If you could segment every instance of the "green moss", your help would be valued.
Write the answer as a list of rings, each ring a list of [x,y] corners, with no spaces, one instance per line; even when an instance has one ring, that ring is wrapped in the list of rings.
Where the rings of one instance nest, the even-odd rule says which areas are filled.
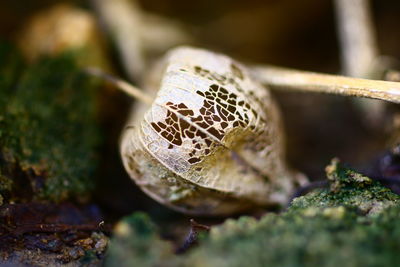
[[[143,213],[137,212],[121,221],[116,227],[114,235],[108,251],[108,256],[105,263],[106,266],[173,266],[177,266],[176,257],[173,253],[172,247],[170,243],[160,239],[156,228],[147,215]]]
[[[144,215],[137,215],[123,222],[130,226],[124,228],[129,229],[123,240],[117,235],[111,242],[115,248],[109,252],[114,262],[128,262],[135,266],[160,266],[167,265],[190,266],[284,266],[393,266],[397,266],[400,261],[400,212],[399,197],[372,180],[352,170],[340,166],[337,160],[327,167],[327,177],[331,184],[331,188],[315,191],[294,201],[287,211],[280,214],[270,213],[257,220],[251,217],[243,216],[238,219],[229,219],[219,226],[213,226],[209,234],[202,238],[198,247],[193,248],[183,255],[175,256],[171,253],[160,257],[161,251],[165,252],[170,245],[160,240],[152,225]]]
[[[334,159],[331,164],[326,168],[328,181],[329,181],[331,186],[329,190],[316,190],[302,197],[295,199],[291,204],[289,211],[291,212],[306,208],[319,208],[343,206],[355,210],[362,214],[370,215],[378,213],[389,206],[398,205],[400,197],[387,188],[382,186],[377,182],[350,169],[342,167],[337,160]]]
[[[330,187],[331,191],[337,193],[341,191],[341,189],[351,189],[349,190],[358,189],[362,189],[370,186],[373,182],[373,180],[355,171],[348,168],[344,168],[340,163],[338,159],[333,159],[330,165],[327,166],[326,169],[327,178],[330,183]]]
[[[75,60],[79,55],[75,53],[66,53],[55,58],[46,58],[33,65],[24,66],[17,53],[11,49],[0,45],[0,171],[2,182],[0,186],[0,193],[9,201],[19,201],[42,200],[60,201],[71,197],[80,198],[90,191],[93,186],[93,173],[96,167],[96,148],[99,143],[99,132],[96,116],[96,88],[92,81],[82,74]]]
[[[336,159],[327,168],[327,175],[331,185],[330,189],[317,190],[305,196],[295,199],[288,211],[280,215],[274,214],[268,214],[258,221],[251,218],[243,217],[238,220],[229,220],[222,225],[214,228],[198,249],[193,250],[185,259],[185,265],[196,266],[346,266],[396,266],[400,260],[398,252],[400,248],[400,212],[399,197],[386,188],[366,177],[352,170],[341,167]]]
[[[399,216],[400,208],[396,206],[390,208],[373,219],[362,218],[352,211],[339,207],[341,216],[332,216],[322,210],[313,214],[301,214],[289,213],[282,215],[267,215],[258,222],[249,221],[248,225],[237,222],[230,222],[236,226],[223,225],[212,230],[209,236],[198,249],[192,251],[186,260],[186,265],[195,266],[325,266],[397,266],[400,259],[398,252],[400,245],[398,241],[400,237],[400,230]],[[337,210],[332,214],[338,214]]]

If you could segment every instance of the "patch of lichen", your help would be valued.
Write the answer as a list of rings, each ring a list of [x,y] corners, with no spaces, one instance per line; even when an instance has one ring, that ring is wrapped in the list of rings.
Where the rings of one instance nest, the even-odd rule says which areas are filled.
[[[150,237],[145,239],[145,249],[140,245],[141,239],[136,235],[127,234],[123,243],[119,237],[114,237],[111,243],[116,249],[109,251],[114,262],[124,262],[135,259],[140,258],[142,266],[162,266],[169,263],[181,266],[397,266],[400,261],[400,241],[400,212],[399,197],[384,187],[359,173],[341,166],[336,160],[327,169],[328,179],[331,183],[331,187],[323,190],[317,190],[295,200],[287,211],[280,214],[268,213],[259,220],[244,215],[238,219],[229,219],[219,226],[213,226],[209,234],[200,239],[200,245],[179,256],[171,254],[160,257],[158,253],[171,245],[164,243],[152,230]]]
[[[176,266],[177,262],[177,258],[173,253],[173,249],[171,243],[160,239],[156,226],[151,221],[145,213],[137,212],[132,215],[123,219],[115,228],[113,240],[110,245],[108,251],[108,256],[105,263],[106,266],[172,266]]]
[[[32,65],[24,65],[17,52],[3,44],[0,48],[0,178],[0,193],[7,202],[39,200],[61,201],[70,198],[81,198],[93,188],[93,174],[96,167],[96,149],[99,143],[99,131],[96,115],[96,92],[95,84],[82,73],[76,62],[79,53],[66,53],[53,58],[45,58]]]
[[[327,177],[330,184],[329,190],[316,190],[304,196],[295,199],[291,204],[289,211],[291,212],[302,209],[333,207],[343,206],[357,211],[362,214],[371,215],[377,213],[390,206],[398,205],[400,197],[389,189],[383,186],[379,183],[353,170],[341,166],[338,160],[334,159],[330,165],[326,169]]]

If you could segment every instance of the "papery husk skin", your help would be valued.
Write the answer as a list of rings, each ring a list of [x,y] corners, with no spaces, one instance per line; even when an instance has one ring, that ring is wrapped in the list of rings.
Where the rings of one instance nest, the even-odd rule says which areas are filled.
[[[297,183],[305,181],[297,178],[287,167],[284,160],[284,145],[282,125],[277,107],[268,90],[252,79],[244,66],[226,56],[199,49],[181,47],[170,51],[166,56],[154,69],[147,80],[145,87],[148,93],[156,97],[151,107],[139,103],[134,106],[121,140],[121,153],[125,167],[131,177],[145,192],[158,201],[182,212],[201,215],[225,215],[242,211],[257,206],[279,205],[285,203]]]

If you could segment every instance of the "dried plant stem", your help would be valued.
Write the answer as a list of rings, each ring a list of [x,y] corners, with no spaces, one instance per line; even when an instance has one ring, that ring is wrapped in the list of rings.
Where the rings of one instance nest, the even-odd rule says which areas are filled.
[[[103,79],[111,83],[124,92],[140,101],[149,105],[153,104],[153,98],[146,94],[142,92],[142,90],[138,88],[123,80],[109,74],[108,74],[97,68],[89,67],[91,68],[86,68],[85,71],[89,74]]]
[[[378,57],[378,48],[377,48],[375,32],[373,27],[372,16],[370,10],[369,0],[335,0],[338,30],[342,54],[343,74],[355,77],[369,77]]]
[[[98,14],[102,22],[113,39],[118,49],[121,61],[126,72],[126,73],[131,81],[139,81],[145,69],[145,62],[142,42],[140,33],[142,25],[141,22],[141,12],[135,1],[121,0],[91,0],[92,5]]]
[[[379,53],[370,4],[370,0],[334,0],[337,20],[338,39],[340,40],[342,64],[342,74],[348,76],[372,79],[377,78],[382,79],[385,71],[389,66],[388,62],[382,61],[382,57],[379,57]],[[379,128],[384,115],[385,106],[383,102],[364,99],[358,99],[357,106],[362,109],[367,125],[374,128]]]
[[[254,76],[257,80],[266,85],[276,88],[289,89],[306,92],[327,93],[348,96],[353,96],[370,98],[383,100],[396,103],[400,103],[400,83],[347,77],[309,72],[295,70],[271,66],[257,66],[251,69]]]
[[[255,78],[262,83],[277,89],[288,89],[298,91],[306,92],[323,93],[370,98],[383,100],[395,103],[400,103],[400,83],[356,78],[302,71],[272,66],[263,66],[265,65],[251,68],[252,73]],[[103,79],[113,84],[124,92],[140,101],[149,105],[153,104],[153,98],[145,93],[140,89],[123,80],[106,73],[97,68],[86,68],[85,71],[89,74]]]

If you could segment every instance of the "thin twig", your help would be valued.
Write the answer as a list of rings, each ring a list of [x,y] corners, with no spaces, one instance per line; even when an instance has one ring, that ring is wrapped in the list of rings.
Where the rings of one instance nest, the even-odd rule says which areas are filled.
[[[400,103],[400,83],[347,77],[334,75],[324,74],[302,71],[271,66],[258,66],[251,69],[253,76],[262,83],[278,89],[289,89],[305,92],[325,93],[341,95],[371,98],[383,100],[395,103]],[[107,80],[126,93],[144,103],[151,105],[154,102],[152,97],[144,93],[138,88],[123,80],[106,73],[97,68],[92,67],[84,69],[87,73],[101,78]]]
[[[210,231],[211,227],[209,226],[198,223],[193,219],[191,219],[190,222],[191,225],[190,230],[188,234],[185,239],[185,240],[181,247],[178,248],[176,252],[177,254],[181,254],[185,252],[190,248],[197,244],[199,232],[201,231],[208,232]]]
[[[315,73],[271,66],[256,66],[251,69],[253,76],[262,83],[278,89],[288,89],[306,92],[327,93],[348,96],[364,97],[383,100],[396,103],[400,103],[400,83],[347,77],[334,75]]]
[[[141,22],[141,13],[135,1],[121,0],[91,0],[92,5],[99,15],[101,21],[106,27],[112,38],[113,38],[118,49],[121,61],[128,76],[130,81],[141,81],[141,76],[145,69],[145,63],[142,40],[140,32]]]
[[[138,88],[123,80],[109,74],[108,74],[97,68],[91,67],[85,69],[85,72],[89,74],[103,79],[111,83],[129,95],[137,99],[142,102],[147,104],[150,105],[153,103],[153,98],[148,95],[142,92],[142,90]]]
[[[378,47],[370,5],[370,0],[335,0],[336,17],[338,32],[338,37],[341,47],[342,74],[349,76],[361,78],[376,78],[381,79],[385,69],[388,67],[381,59],[379,55]],[[364,118],[368,119],[366,124],[377,128],[382,119],[384,112],[385,103],[378,101],[373,101],[365,99],[356,100],[365,115]]]
[[[371,71],[377,60],[379,54],[376,39],[374,28],[373,29],[372,17],[370,9],[369,0],[335,0],[338,30],[341,47],[343,70],[343,74],[354,77],[365,78],[369,78]]]

